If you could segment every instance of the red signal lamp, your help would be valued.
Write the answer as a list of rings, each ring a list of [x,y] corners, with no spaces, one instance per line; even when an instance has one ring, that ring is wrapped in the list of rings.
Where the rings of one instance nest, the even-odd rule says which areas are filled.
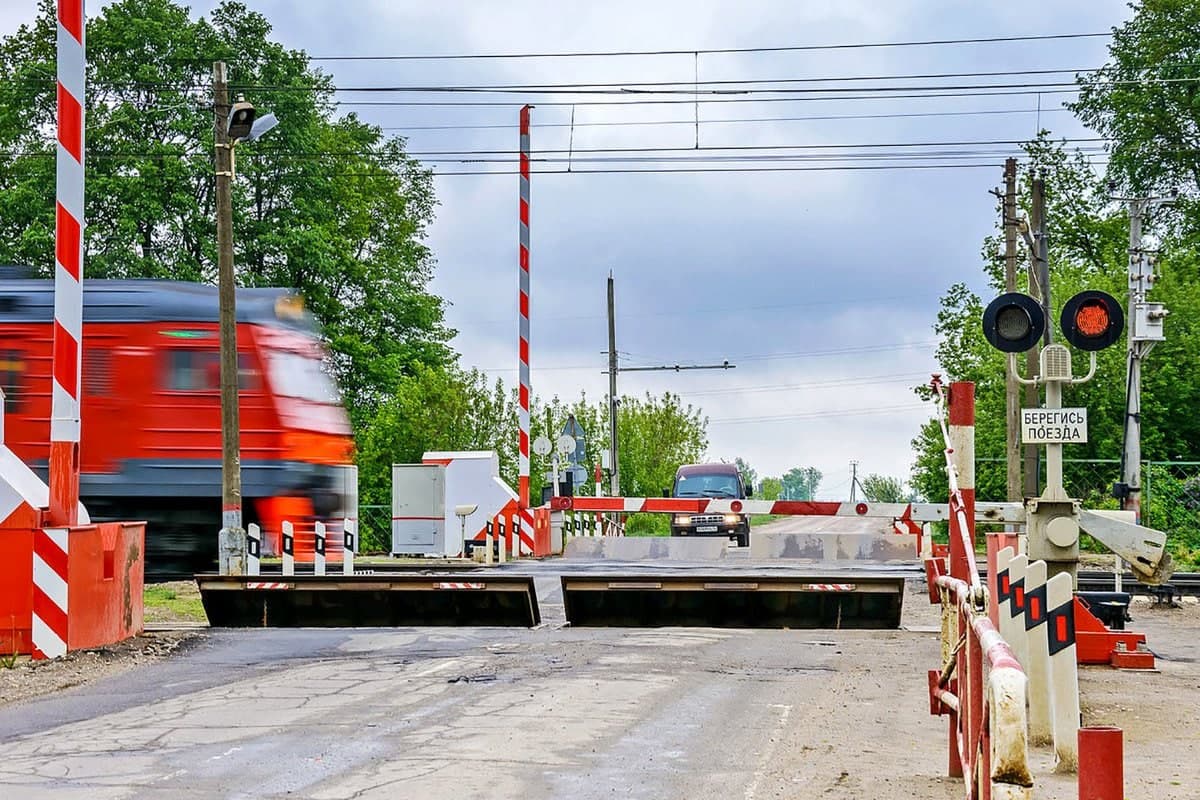
[[[1124,314],[1117,300],[1105,292],[1094,290],[1088,290],[1075,295],[1064,304],[1060,318],[1060,325],[1064,338],[1075,348],[1089,352],[1099,351],[1119,341],[1124,327]]]

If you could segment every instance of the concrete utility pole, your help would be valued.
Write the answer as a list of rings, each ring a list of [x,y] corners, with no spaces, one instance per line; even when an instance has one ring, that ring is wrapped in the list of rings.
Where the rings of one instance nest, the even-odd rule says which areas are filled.
[[[1007,497],[1009,501],[1021,500],[1021,459],[1019,429],[1019,416],[1020,402],[1017,378],[1010,370],[1006,370],[1006,455]],[[1017,250],[1016,188],[1017,159],[1007,158],[1004,171],[1005,187],[1002,208],[1002,221],[1005,239],[1005,280],[1006,292],[1016,292]]]
[[[619,484],[618,410],[617,377],[619,367],[616,345],[614,278],[610,270],[607,285],[608,336],[609,346],[608,352],[609,362],[609,403],[611,496],[620,497]]]
[[[609,356],[609,367],[607,373],[609,377],[609,404],[611,491],[612,497],[619,497],[618,435],[617,430],[618,409],[619,403],[617,392],[617,376],[619,372],[680,371],[726,369],[732,369],[736,366],[726,361],[718,365],[672,365],[620,368],[616,345],[614,277],[610,271],[607,286]]]
[[[1127,389],[1121,484],[1116,487],[1124,509],[1135,512],[1135,521],[1140,525],[1141,457],[1140,439],[1141,427],[1141,363],[1157,342],[1163,340],[1162,320],[1168,313],[1161,304],[1147,302],[1147,294],[1154,281],[1153,267],[1142,243],[1142,229],[1144,217],[1151,207],[1163,201],[1145,198],[1128,200],[1130,224],[1129,253],[1128,342]]]
[[[850,497],[850,502],[852,503],[856,502],[856,488],[858,484],[857,471],[858,461],[852,460],[850,462],[851,474]]]
[[[1040,302],[1045,311],[1049,306],[1049,277],[1048,266],[1044,260],[1043,246],[1046,241],[1045,231],[1044,180],[1035,177],[1032,181],[1031,236],[1026,235],[1026,242],[1030,252],[1028,275],[1029,295]],[[1037,445],[1024,445],[1023,497],[1035,497],[1039,496],[1039,449]],[[1038,347],[1032,347],[1026,354],[1026,375],[1030,378],[1037,375],[1040,368]],[[1036,409],[1039,405],[1038,389],[1036,384],[1026,384],[1025,407]],[[1044,344],[1050,344],[1051,319],[1047,311]]]
[[[224,62],[214,62],[213,70],[214,120],[217,242],[218,247],[220,362],[222,449],[222,528],[219,535],[219,568],[221,574],[243,575],[246,556],[246,542],[242,522],[242,493],[240,467],[239,414],[235,289],[231,188],[232,176],[232,145],[229,140],[228,121],[230,110],[227,70]]]

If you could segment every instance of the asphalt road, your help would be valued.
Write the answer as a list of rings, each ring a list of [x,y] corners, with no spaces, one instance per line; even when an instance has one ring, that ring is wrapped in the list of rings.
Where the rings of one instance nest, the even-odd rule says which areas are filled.
[[[574,629],[563,627],[553,579],[538,579],[546,624],[537,629],[271,630],[216,631],[183,655],[60,695],[0,710],[0,797],[105,800],[109,798],[454,798],[654,798],[949,798],[961,795],[961,784],[943,777],[945,724],[928,716],[923,670],[938,658],[936,636],[922,631],[860,632],[686,629]],[[912,594],[908,605],[931,612]]]

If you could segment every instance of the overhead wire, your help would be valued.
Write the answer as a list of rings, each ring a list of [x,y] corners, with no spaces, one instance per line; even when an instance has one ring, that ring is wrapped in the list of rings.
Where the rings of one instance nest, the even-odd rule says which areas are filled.
[[[672,56],[796,52],[851,49],[937,46],[1059,40],[1110,37],[1112,32],[1098,32],[1023,35],[873,42],[863,42],[735,48],[709,48],[603,51],[430,54],[344,55],[309,56],[310,61],[422,61],[549,58],[582,58],[648,56]]]

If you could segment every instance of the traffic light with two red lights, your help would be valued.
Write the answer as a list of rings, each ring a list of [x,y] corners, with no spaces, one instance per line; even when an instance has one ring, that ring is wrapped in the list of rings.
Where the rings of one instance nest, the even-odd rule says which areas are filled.
[[[1110,346],[1119,340],[1124,327],[1124,314],[1116,299],[1103,291],[1089,290],[1078,293],[1065,303],[1060,318],[1060,326],[1064,339],[1075,348],[1088,352],[1095,352]],[[1030,296],[1016,291],[999,296],[989,304],[983,315],[983,329],[986,340],[996,349],[1009,353],[1024,352],[1035,346],[1044,333],[1047,322],[1041,306]]]

